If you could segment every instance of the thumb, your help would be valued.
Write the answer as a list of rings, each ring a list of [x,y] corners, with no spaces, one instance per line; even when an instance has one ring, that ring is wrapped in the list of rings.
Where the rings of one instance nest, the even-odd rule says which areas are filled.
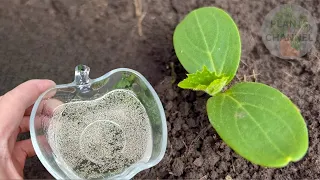
[[[1,122],[0,127],[0,132],[5,132],[9,137],[19,126],[22,118],[26,109],[33,104],[40,95],[49,88],[54,86],[56,84],[52,81],[48,80],[30,80],[18,86],[4,95],[1,99],[0,104],[0,118]]]

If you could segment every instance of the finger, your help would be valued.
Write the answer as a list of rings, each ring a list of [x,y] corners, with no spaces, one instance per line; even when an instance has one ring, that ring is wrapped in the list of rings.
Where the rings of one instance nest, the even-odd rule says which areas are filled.
[[[15,88],[4,95],[2,100],[6,102],[6,106],[19,108],[24,110],[26,109],[33,104],[38,97],[38,96],[51,87],[52,87],[56,84],[53,81],[49,80],[31,80],[21,84]]]
[[[37,115],[44,115],[49,116],[53,115],[54,112],[56,108],[63,104],[63,102],[57,99],[48,99],[50,100],[45,100],[41,101],[38,107],[37,111]]]
[[[13,153],[16,160],[19,164],[20,167],[22,167],[26,164],[25,163],[27,157],[31,157],[35,155],[35,151],[34,150],[30,139],[28,139],[26,140],[20,141],[16,143],[14,149]]]
[[[55,99],[51,99],[47,100],[44,100],[40,102],[35,115],[35,118],[32,122],[31,119],[27,119],[28,116],[24,116],[27,118],[21,122],[21,124],[20,126],[23,131],[27,130],[29,131],[30,130],[30,125],[34,127],[35,131],[36,130],[43,128],[48,128],[50,121],[53,115],[57,108],[62,107],[60,106],[64,103],[59,100]],[[29,128],[29,129],[27,129],[25,128]],[[24,123],[29,123],[27,124]],[[30,122],[31,120],[31,124]]]
[[[9,135],[19,126],[25,111],[25,109],[32,105],[38,97],[42,93],[51,87],[52,87],[56,84],[50,80],[30,80],[20,85],[14,89],[5,94],[2,98],[0,104],[0,116],[1,114],[0,121],[1,119],[0,128],[0,132],[4,130],[8,132],[7,134]]]
[[[34,126],[36,131],[37,130],[45,127],[42,126],[46,126],[50,125],[48,124],[51,117],[46,115],[40,115],[35,117]],[[19,129],[19,133],[23,133],[31,131],[30,130],[30,116],[24,116],[20,124]]]
[[[17,140],[17,137],[19,133],[19,129],[16,129],[11,135],[9,138],[7,144],[8,142],[8,149],[11,154],[12,152],[12,151],[14,148],[15,144]]]
[[[11,153],[17,140],[18,134],[21,133],[29,132],[30,130],[30,116],[24,116],[20,124],[19,128],[14,131],[11,135],[8,141],[8,148]],[[49,124],[49,117],[47,116],[36,116],[35,125],[35,130],[39,130],[39,129],[43,128],[43,126],[47,127]]]
[[[30,116],[24,116],[22,119],[22,120],[19,127],[19,133],[29,132],[30,128],[29,129]]]
[[[41,112],[42,111],[41,104],[42,106],[44,101],[45,102],[48,100],[46,99],[53,100],[48,98],[52,98],[56,93],[56,89],[53,89],[51,90],[45,94],[45,96],[41,99],[43,99],[39,105],[37,109],[37,112]],[[31,106],[27,108],[24,115],[26,116],[30,116],[34,105],[31,105]]]
[[[33,105],[32,105],[26,109],[24,115],[25,116],[30,116],[33,108]]]
[[[28,140],[24,140],[16,142],[15,149],[15,150],[23,152],[25,155],[25,157],[31,157],[35,155],[35,151],[32,145],[31,139],[26,139]]]

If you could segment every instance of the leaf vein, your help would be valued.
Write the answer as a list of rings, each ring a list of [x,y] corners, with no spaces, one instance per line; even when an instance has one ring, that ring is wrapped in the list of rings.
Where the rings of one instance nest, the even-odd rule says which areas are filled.
[[[272,142],[269,136],[268,136],[260,125],[253,117],[246,108],[244,108],[240,102],[231,96],[229,95],[225,95],[227,96],[232,100],[238,104],[240,108],[241,108],[247,113],[250,118],[257,126],[264,135],[271,145],[277,150],[280,155],[281,153],[281,155],[286,157],[286,155],[277,145]]]
[[[196,11],[193,13],[195,14],[195,18],[201,34],[203,40],[205,45],[206,45],[207,54],[209,58],[214,72],[216,72],[216,69],[214,64],[212,55],[209,50],[208,44],[205,37],[203,30],[199,22],[198,17]]]
[[[242,105],[245,105],[254,107],[260,109],[264,111],[266,111],[273,115],[278,119],[286,126],[288,127],[291,134],[294,138],[296,143],[297,141],[296,136],[295,136],[293,131],[290,125],[289,125],[284,121],[283,120],[280,116],[265,108],[261,107],[248,103],[242,103]]]
[[[267,96],[265,96],[258,94],[250,93],[240,92],[236,92],[232,91],[231,94],[238,94],[249,95],[262,97],[268,99],[272,101],[276,101],[275,100]]]
[[[249,144],[244,140],[244,139],[242,135],[243,134],[240,130],[237,119],[235,122],[236,124],[237,130],[240,136],[241,140],[246,147],[251,147],[247,145]],[[239,106],[238,108],[240,108]]]
[[[193,40],[192,42],[189,36],[188,36],[186,31],[184,31],[185,36],[188,42],[192,45],[199,51],[206,54],[207,52],[202,49],[197,45],[193,43]]]
[[[223,61],[221,66],[219,75],[221,75],[222,71],[223,71],[225,62],[226,62],[226,58],[230,49],[230,43],[227,47],[227,49],[224,55]],[[230,41],[231,33],[230,35],[230,31],[228,37],[228,43]]]
[[[192,58],[186,53],[184,53],[185,56],[196,64],[200,66],[202,65],[200,64],[195,60]]]
[[[220,31],[219,33],[220,28],[219,30],[219,24],[216,22],[218,22],[214,13],[211,13],[211,14],[213,17],[216,23],[216,29],[217,31],[215,40],[213,48],[210,50],[210,53],[211,55],[214,50],[216,46],[217,42],[219,38],[219,35]]]

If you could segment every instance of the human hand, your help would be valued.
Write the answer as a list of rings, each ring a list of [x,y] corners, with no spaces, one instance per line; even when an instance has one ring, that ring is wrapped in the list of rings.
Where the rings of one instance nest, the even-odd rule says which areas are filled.
[[[50,80],[30,80],[18,86],[4,95],[0,97],[0,179],[23,179],[23,170],[26,158],[36,155],[34,150],[30,139],[20,141],[16,141],[19,133],[28,132],[29,130],[29,122],[31,110],[34,103],[39,96],[45,91],[51,87],[55,86],[54,82]]]

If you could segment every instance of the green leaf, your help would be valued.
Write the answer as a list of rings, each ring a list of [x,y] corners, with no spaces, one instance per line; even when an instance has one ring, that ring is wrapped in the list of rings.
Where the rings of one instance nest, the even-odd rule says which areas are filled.
[[[129,75],[125,73],[124,72],[121,79],[116,85],[115,83],[114,88],[118,89],[121,88],[119,89],[127,88],[131,87],[133,83],[135,80],[135,76],[133,75]]]
[[[222,75],[229,77],[228,82],[232,80],[237,70],[240,61],[241,51],[241,43],[238,28],[230,16],[224,10],[214,7],[205,7],[193,11],[186,16],[178,25],[175,30],[173,38],[174,46],[177,57],[185,69],[190,73],[195,73],[199,70],[202,70],[202,66],[206,66],[211,72],[215,72],[218,77]]]
[[[224,93],[220,93],[215,96],[210,98],[207,103],[207,109],[209,120],[220,136],[231,148],[243,157],[256,164],[268,167],[281,167],[285,166],[291,161],[298,161],[306,154],[308,147],[308,134],[306,124],[298,108],[283,94],[279,91],[266,85],[258,83],[241,83],[234,86]]]
[[[179,87],[185,89],[190,89],[195,90],[204,91],[212,96],[220,92],[225,85],[226,85],[229,78],[224,76],[219,77],[214,74],[216,73],[210,71],[204,66],[202,71],[197,71],[196,73],[192,74],[187,74],[188,77],[182,81],[178,84]]]

